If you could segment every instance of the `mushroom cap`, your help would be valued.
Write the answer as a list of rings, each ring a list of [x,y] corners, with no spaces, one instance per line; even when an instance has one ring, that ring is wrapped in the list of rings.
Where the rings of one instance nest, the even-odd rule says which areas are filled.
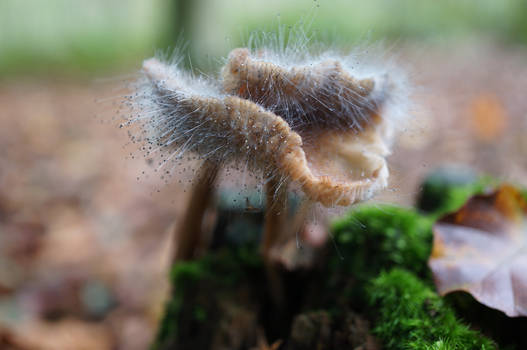
[[[227,93],[250,99],[285,118],[295,130],[318,128],[333,129],[351,128],[359,130],[371,121],[371,115],[377,111],[384,98],[387,85],[383,74],[359,79],[353,76],[337,57],[323,57],[313,62],[294,65],[274,61],[262,52],[253,55],[247,48],[239,48],[231,51],[226,64],[222,70],[222,78],[223,88]]]
[[[154,141],[163,147],[173,148],[173,152],[179,154],[193,152],[202,158],[216,162],[246,162],[250,170],[262,172],[265,177],[279,177],[298,184],[308,198],[325,206],[346,206],[369,198],[387,185],[388,172],[385,157],[390,152],[382,135],[380,124],[366,125],[360,130],[313,128],[305,137],[310,142],[303,142],[302,136],[291,127],[286,119],[250,100],[222,93],[209,86],[203,87],[204,81],[196,82],[169,65],[154,58],[144,61],[143,71],[150,89],[149,93],[154,107],[149,115]]]

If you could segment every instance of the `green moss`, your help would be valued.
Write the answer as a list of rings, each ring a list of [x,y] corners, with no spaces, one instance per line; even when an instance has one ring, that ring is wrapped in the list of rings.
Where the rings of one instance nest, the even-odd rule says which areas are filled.
[[[213,334],[215,325],[220,317],[219,302],[225,298],[237,298],[236,289],[241,280],[260,284],[254,280],[262,276],[260,258],[254,249],[250,247],[240,247],[231,249],[224,249],[207,255],[198,260],[186,262],[179,262],[173,266],[171,273],[172,294],[165,307],[165,313],[161,321],[157,336],[152,348],[157,350],[177,348],[208,348]]]
[[[184,310],[185,300],[188,292],[195,289],[199,281],[208,277],[206,266],[208,261],[204,261],[186,262],[180,262],[173,266],[171,274],[172,286],[182,286],[178,288],[173,288],[173,292],[171,298],[168,302],[165,309],[165,314],[161,322],[156,341],[151,349],[165,349],[177,342],[178,336],[180,317]]]
[[[370,314],[375,326],[375,333],[388,349],[428,349],[432,350],[455,349],[495,349],[494,344],[456,319],[454,312],[433,290],[431,277],[427,265],[432,243],[432,226],[435,220],[434,216],[425,216],[412,209],[384,205],[360,207],[335,223],[332,228],[336,244],[342,258],[335,252],[329,260],[329,285],[332,295],[328,304],[332,310],[341,310],[350,307]]]
[[[471,330],[464,324],[457,320],[453,311],[439,296],[413,274],[405,270],[396,268],[388,272],[384,272],[372,281],[368,289],[371,307],[376,310],[376,317],[374,333],[383,341],[386,349],[450,349],[496,349],[495,344],[475,331]]]
[[[498,181],[488,176],[478,176],[470,170],[464,168],[450,167],[445,167],[437,170],[430,174],[423,182],[420,194],[417,201],[417,206],[420,210],[437,218],[447,213],[458,210],[471,196],[482,193],[488,188],[497,185]]]
[[[336,244],[340,252],[341,258],[335,253],[330,260],[329,265],[334,272],[362,280],[366,280],[378,275],[381,270],[396,266],[403,267],[423,276],[427,273],[426,262],[430,253],[432,238],[431,228],[433,221],[411,209],[385,205],[360,207],[333,224],[332,230]]]
[[[450,293],[444,297],[445,301],[455,309],[457,314],[475,326],[483,333],[497,342],[501,349],[527,349],[527,338],[525,335],[525,329],[527,329],[527,318],[521,317],[509,317],[499,310],[490,308],[480,303],[469,293],[458,291],[459,292]]]
[[[304,296],[306,301],[298,307],[304,310],[324,310],[330,320],[344,320],[351,309],[369,317],[375,327],[375,333],[388,349],[428,349],[432,350],[475,349],[496,349],[494,343],[468,327],[458,320],[448,303],[434,292],[427,264],[432,242],[432,227],[436,215],[423,215],[415,210],[387,205],[360,206],[332,225],[333,235],[337,248],[331,251],[328,261],[313,280],[313,288],[305,287],[310,291],[296,294],[295,301]],[[260,258],[253,242],[211,253],[196,261],[179,263],[174,266],[171,275],[173,292],[160,327],[154,349],[189,348],[209,348],[214,334],[226,313],[225,305],[234,305],[236,310],[245,310],[254,315],[259,313],[254,305],[268,305],[262,302],[266,281]],[[303,284],[291,278],[291,289],[303,290]],[[266,329],[277,322],[268,319]],[[320,288],[320,280],[325,281],[325,288]]]
[[[395,266],[403,267],[414,272],[432,283],[427,265],[427,260],[430,254],[432,238],[431,227],[434,221],[412,209],[385,205],[359,207],[332,224],[332,233],[335,243],[335,249],[330,250],[326,268],[319,278],[325,281],[324,291],[317,294],[314,307],[329,309],[333,316],[340,317],[345,308],[350,308],[358,312],[365,312],[368,296],[364,287],[371,279],[377,277],[381,271],[387,270]]]

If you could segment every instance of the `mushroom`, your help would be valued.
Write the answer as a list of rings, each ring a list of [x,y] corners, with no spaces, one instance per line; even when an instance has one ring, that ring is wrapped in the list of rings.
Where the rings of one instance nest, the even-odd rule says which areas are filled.
[[[307,59],[297,56],[286,58],[282,53],[271,50],[261,50],[254,54],[244,47],[232,50],[222,71],[223,89],[228,93],[252,100],[279,115],[302,137],[302,155],[296,154],[294,163],[298,165],[290,179],[301,184],[302,190],[311,201],[321,203],[326,206],[346,206],[369,198],[387,186],[388,170],[385,159],[390,152],[389,146],[394,127],[393,101],[406,101],[404,77],[395,70],[391,76],[385,72],[370,70],[369,75],[353,67],[350,58],[326,54]],[[267,193],[277,193],[271,181],[267,186]],[[273,235],[266,229],[265,235],[272,239]],[[353,74],[363,76],[357,79]]]
[[[388,171],[385,158],[390,152],[389,146],[394,127],[393,101],[405,100],[404,79],[398,74],[394,74],[395,78],[383,71],[367,77],[355,78],[351,73],[366,75],[356,69],[350,69],[349,58],[325,55],[306,61],[283,63],[278,54],[268,50],[252,55],[248,49],[240,48],[232,51],[222,71],[222,80],[224,91],[254,101],[280,116],[302,137],[302,149],[305,155],[296,155],[296,161],[299,165],[291,179],[300,183],[307,197],[326,206],[345,206],[367,199],[387,185]]]
[[[139,104],[145,114],[130,119],[129,123],[141,122],[147,136],[147,142],[170,152],[170,158],[177,159],[193,152],[204,164],[195,176],[197,180],[189,207],[179,227],[177,240],[181,248],[175,257],[190,258],[196,241],[206,203],[220,166],[231,163],[245,163],[250,171],[261,174],[266,188],[267,206],[262,250],[265,257],[283,230],[289,184],[294,184],[302,191],[310,202],[319,203],[327,207],[346,206],[368,199],[387,186],[388,172],[385,156],[389,154],[390,126],[381,115],[381,107],[387,96],[388,83],[379,84],[377,79],[355,79],[336,61],[325,60],[311,66],[286,68],[252,58],[247,49],[237,49],[232,52],[223,72],[223,88],[201,78],[195,78],[173,65],[154,58],[146,60],[143,65],[145,91]]]

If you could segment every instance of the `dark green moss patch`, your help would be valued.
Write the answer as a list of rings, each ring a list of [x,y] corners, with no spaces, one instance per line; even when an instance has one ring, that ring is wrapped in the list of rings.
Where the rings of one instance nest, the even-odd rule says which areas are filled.
[[[402,269],[394,269],[388,272],[381,273],[379,277],[372,280],[371,284],[367,290],[370,297],[370,306],[376,311],[374,332],[384,343],[386,349],[437,349],[462,350],[479,349],[483,350],[496,349],[496,345],[491,341],[475,331],[471,330],[464,324],[457,319],[452,309],[434,292],[413,274]]]
[[[378,349],[382,341],[382,349],[425,349],[436,350],[477,349],[483,350],[496,349],[496,345],[478,331],[471,329],[458,318],[447,298],[440,298],[435,292],[427,263],[432,243],[432,227],[437,214],[425,215],[413,209],[384,205],[359,207],[333,224],[332,233],[335,245],[328,245],[327,255],[310,271],[275,269],[272,281],[262,263],[256,244],[258,233],[247,234],[242,240],[234,239],[225,232],[254,228],[262,215],[225,211],[220,238],[213,246],[213,251],[196,261],[179,263],[174,266],[171,277],[174,289],[153,348],[157,350],[174,349],[247,349],[257,345],[263,333],[269,344],[282,341],[281,350],[297,350],[314,348],[337,349],[360,347]],[[271,281],[277,282],[282,291],[283,303],[269,297]],[[480,329],[485,330],[476,320],[465,317]],[[239,223],[246,223],[249,218],[254,225],[233,225]],[[493,332],[484,332],[499,340]]]
[[[351,212],[346,216],[334,223],[332,230],[337,247],[340,252],[340,256],[334,251],[328,263],[332,273],[359,279],[363,281],[378,275],[384,269],[399,266],[413,271],[421,276],[426,275],[428,270],[426,264],[431,249],[432,235],[431,229],[433,221],[412,209],[383,205],[377,206],[365,206]]]
[[[488,176],[478,176],[470,169],[454,167],[444,167],[436,170],[426,177],[421,186],[420,193],[417,200],[417,208],[423,212],[431,215],[436,218],[448,213],[458,210],[471,196],[482,193],[487,189],[495,186],[499,181]]]
[[[173,290],[171,297],[165,308],[165,314],[161,322],[157,337],[152,349],[160,350],[171,349],[205,349],[210,348],[221,329],[218,325],[220,319],[231,318],[231,320],[244,317],[249,318],[258,313],[255,302],[261,298],[255,296],[249,286],[258,286],[262,285],[263,274],[259,257],[251,248],[238,248],[236,249],[225,249],[209,254],[198,260],[187,262],[179,262],[174,265],[171,274],[171,279]]]
[[[468,293],[460,291],[448,294],[444,298],[445,302],[452,306],[456,310],[456,314],[469,322],[482,333],[493,339],[500,345],[500,349],[505,349],[509,350],[516,349],[527,349],[527,337],[525,337],[525,331],[527,328],[527,317],[509,317],[499,310],[492,309],[480,303],[476,300]]]

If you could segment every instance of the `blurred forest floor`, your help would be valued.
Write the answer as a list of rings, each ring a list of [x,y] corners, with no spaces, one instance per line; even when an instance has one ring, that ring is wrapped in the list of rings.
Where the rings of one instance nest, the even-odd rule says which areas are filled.
[[[25,349],[146,349],[154,334],[167,292],[171,226],[180,214],[186,195],[178,184],[165,185],[159,178],[141,176],[142,171],[149,167],[143,159],[131,159],[126,132],[118,128],[119,121],[116,117],[118,98],[123,82],[26,81],[4,80],[0,84],[0,348]],[[491,46],[459,47],[428,49],[403,48],[401,58],[414,72],[413,81],[417,83],[415,116],[402,134],[390,160],[392,176],[390,189],[375,200],[411,205],[423,176],[444,163],[459,164],[527,186],[527,100],[524,95],[527,84],[526,50]],[[95,102],[102,98],[110,101]]]

